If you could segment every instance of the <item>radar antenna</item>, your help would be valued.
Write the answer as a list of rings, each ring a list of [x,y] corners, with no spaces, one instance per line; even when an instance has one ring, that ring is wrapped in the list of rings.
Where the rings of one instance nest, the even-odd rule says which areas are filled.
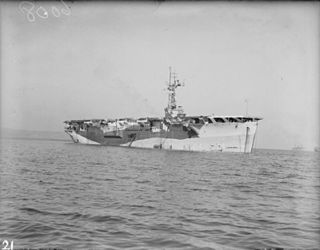
[[[180,122],[185,116],[182,106],[177,106],[176,101],[176,92],[175,92],[178,87],[184,86],[184,85],[183,81],[182,83],[177,79],[177,75],[174,71],[173,73],[171,67],[169,67],[169,80],[167,89],[168,91],[168,104],[166,108],[165,109],[165,118],[171,122]]]

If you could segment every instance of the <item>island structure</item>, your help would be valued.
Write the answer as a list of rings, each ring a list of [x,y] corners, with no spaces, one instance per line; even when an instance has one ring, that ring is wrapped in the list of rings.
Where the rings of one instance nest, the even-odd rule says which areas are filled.
[[[168,104],[166,108],[164,117],[145,117],[136,119],[130,118],[108,119],[93,119],[73,120],[65,121],[65,131],[71,138],[74,143],[95,145],[114,146],[171,150],[194,151],[211,151],[251,153],[254,146],[258,123],[263,118],[251,116],[225,116],[205,115],[189,116],[185,114],[182,106],[177,106],[176,99],[176,89],[185,85],[177,79],[176,74],[169,67],[168,96]]]

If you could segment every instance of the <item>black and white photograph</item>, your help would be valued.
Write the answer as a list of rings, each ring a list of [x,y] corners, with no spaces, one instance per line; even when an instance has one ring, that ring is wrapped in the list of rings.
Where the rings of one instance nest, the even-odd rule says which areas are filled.
[[[320,100],[320,1],[269,1],[37,1],[0,1],[0,250],[81,249],[209,249],[227,250],[242,249],[320,249]]]

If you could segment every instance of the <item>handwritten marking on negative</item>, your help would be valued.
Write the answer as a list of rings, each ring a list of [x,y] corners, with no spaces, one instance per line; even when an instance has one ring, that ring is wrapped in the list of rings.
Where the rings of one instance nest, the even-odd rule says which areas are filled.
[[[61,16],[63,14],[68,16],[71,14],[71,10],[69,6],[62,0],[60,0],[60,7],[54,6],[47,8],[46,8],[42,6],[38,6],[32,2],[28,1],[24,1],[20,2],[19,7],[20,11],[24,14],[25,14],[27,19],[29,22],[33,22],[38,18],[46,19],[51,15],[57,18]]]

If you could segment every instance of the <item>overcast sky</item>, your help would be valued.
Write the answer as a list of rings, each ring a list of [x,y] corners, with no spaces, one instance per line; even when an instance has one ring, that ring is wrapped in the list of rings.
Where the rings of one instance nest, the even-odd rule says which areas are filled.
[[[320,6],[318,2],[302,3],[284,3],[180,2],[143,2],[125,3],[81,2],[67,3],[70,9],[66,10],[63,2],[30,2],[23,5],[19,2],[1,3],[1,127],[17,129],[63,131],[63,120],[90,118],[106,118],[163,116],[168,97],[164,90],[168,75],[168,67],[172,66],[186,85],[177,91],[178,104],[183,105],[187,115],[244,115],[246,110],[245,99],[248,99],[248,114],[265,118],[259,124],[256,147],[267,148],[289,148],[299,144],[311,149],[319,143],[319,55]],[[31,3],[35,4],[30,15],[26,9]]]

